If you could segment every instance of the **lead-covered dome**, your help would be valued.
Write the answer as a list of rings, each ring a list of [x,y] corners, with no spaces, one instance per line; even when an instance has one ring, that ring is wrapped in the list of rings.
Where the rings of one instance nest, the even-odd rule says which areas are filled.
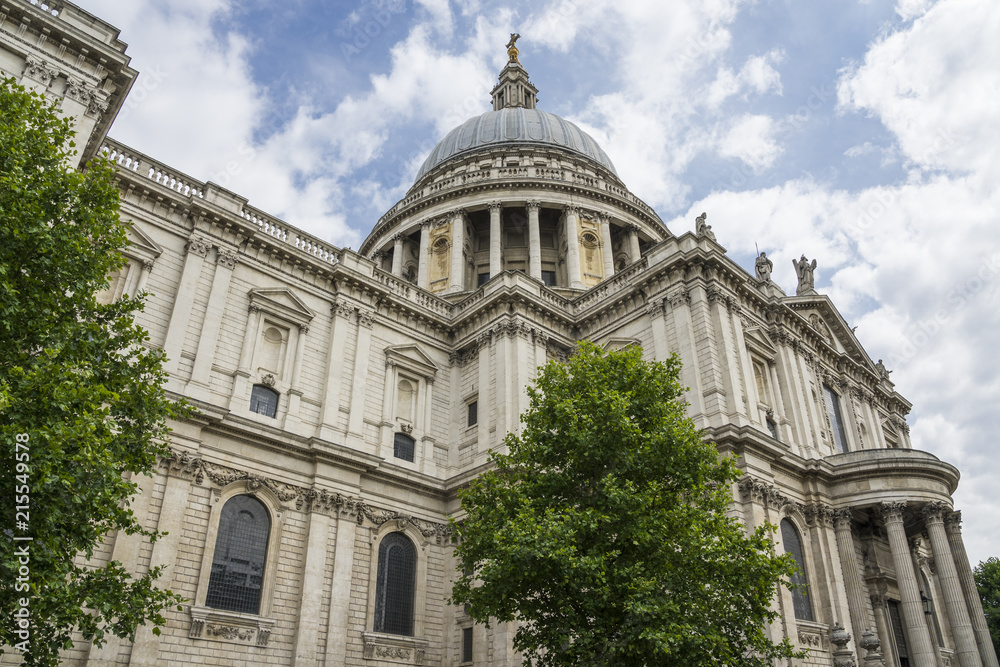
[[[574,124],[560,117],[536,108],[510,107],[488,112],[468,120],[448,133],[433,149],[419,170],[416,181],[447,160],[465,153],[500,145],[529,144],[541,144],[565,149],[579,154],[596,162],[617,176],[614,165],[594,139]]]

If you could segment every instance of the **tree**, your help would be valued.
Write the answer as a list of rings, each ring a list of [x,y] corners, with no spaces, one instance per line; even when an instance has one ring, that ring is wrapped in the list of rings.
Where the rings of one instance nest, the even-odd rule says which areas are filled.
[[[777,617],[770,607],[778,582],[792,574],[795,564],[786,556],[775,556],[764,526],[748,536],[742,523],[732,517],[732,484],[739,475],[731,460],[721,458],[685,415],[676,356],[662,362],[644,362],[639,348],[606,353],[586,341],[566,364],[549,362],[528,391],[530,401],[521,435],[507,435],[508,454],[492,453],[493,467],[459,493],[466,518],[455,524],[460,577],[453,586],[452,603],[465,605],[476,622],[518,622],[513,646],[535,665],[771,666],[773,657],[794,655],[788,640],[776,645],[767,638],[765,624]]]
[[[979,563],[974,569],[974,577],[995,651],[1000,655],[1000,560],[995,556]]]
[[[117,561],[98,567],[81,561],[91,557],[104,536],[120,530],[154,539],[156,535],[142,529],[129,506],[137,475],[148,474],[165,447],[166,419],[176,414],[163,389],[162,352],[145,347],[148,336],[132,319],[143,301],[127,297],[103,306],[95,296],[125,261],[119,251],[126,243],[127,226],[120,221],[112,167],[102,159],[91,162],[83,172],[69,167],[74,148],[71,120],[60,118],[53,103],[6,80],[0,84],[0,441],[2,445],[0,498],[4,514],[0,544],[0,643],[24,651],[25,665],[56,665],[59,650],[71,647],[74,629],[100,643],[107,634],[131,638],[140,623],[163,624],[162,610],[180,599],[154,585],[159,569],[134,578]]]

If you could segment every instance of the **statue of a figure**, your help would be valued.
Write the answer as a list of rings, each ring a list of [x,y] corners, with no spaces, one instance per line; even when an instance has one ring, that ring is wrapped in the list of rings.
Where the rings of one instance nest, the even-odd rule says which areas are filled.
[[[711,226],[706,223],[707,214],[703,212],[701,215],[696,218],[696,236],[700,237],[703,236],[707,237],[714,241],[717,240]]]
[[[516,33],[510,33],[510,40],[505,47],[508,49],[509,62],[519,63],[518,58],[519,51],[515,45],[517,40],[521,37]]]
[[[755,271],[757,279],[762,282],[769,282],[771,279],[771,273],[773,266],[772,260],[768,259],[765,252],[761,252],[756,260],[755,267]]]
[[[796,293],[798,295],[814,293],[814,271],[817,266],[817,262],[814,258],[810,264],[804,253],[799,260],[792,259],[798,278],[798,285]]]
[[[878,375],[879,375],[880,379],[887,380],[891,371],[887,370],[887,369],[883,363],[882,359],[878,359],[877,363],[875,364],[875,368]]]

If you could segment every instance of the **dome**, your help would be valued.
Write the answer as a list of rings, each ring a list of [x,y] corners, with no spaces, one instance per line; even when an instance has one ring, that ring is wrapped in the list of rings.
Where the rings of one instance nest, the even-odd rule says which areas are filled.
[[[488,112],[468,120],[448,133],[434,148],[420,168],[416,177],[416,182],[439,165],[458,155],[503,144],[540,144],[561,148],[589,158],[617,176],[614,166],[609,158],[594,139],[574,124],[556,115],[535,108],[510,107]]]

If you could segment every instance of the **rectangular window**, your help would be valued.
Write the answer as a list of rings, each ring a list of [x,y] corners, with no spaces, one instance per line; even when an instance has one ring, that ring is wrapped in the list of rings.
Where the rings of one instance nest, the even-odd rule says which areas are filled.
[[[828,386],[824,384],[823,388],[828,414],[830,420],[834,443],[838,452],[845,453],[848,451],[846,432],[843,421],[840,399],[839,395]]]
[[[467,426],[471,427],[472,426],[478,424],[478,400],[472,401],[467,404]]]
[[[469,627],[470,628],[464,628],[462,632],[462,662],[464,663],[473,661],[473,628]]]
[[[899,612],[899,602],[892,600],[888,600],[887,603],[892,630],[892,634],[896,645],[897,653],[899,659],[900,667],[909,667],[908,650]]]
[[[490,278],[490,273],[479,273],[477,276],[477,287],[481,286],[488,282]]]
[[[551,287],[556,285],[556,271],[547,271],[543,270],[541,273],[542,282],[546,285]]]

